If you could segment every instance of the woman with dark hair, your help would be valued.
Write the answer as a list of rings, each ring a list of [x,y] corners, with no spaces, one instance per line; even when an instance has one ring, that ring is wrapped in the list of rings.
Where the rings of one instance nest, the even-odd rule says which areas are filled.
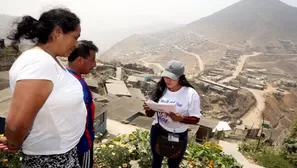
[[[17,24],[16,30],[12,32],[9,37],[13,45],[17,47],[21,39],[25,39],[30,40],[35,43],[35,46],[23,52],[14,63],[9,71],[10,85],[13,95],[9,111],[6,119],[5,136],[0,139],[0,148],[10,151],[16,151],[20,149],[23,153],[22,162],[22,167],[27,168],[53,167],[58,168],[69,168],[80,167],[78,160],[76,147],[85,129],[86,119],[86,109],[83,98],[83,93],[81,85],[77,79],[70,74],[57,58],[57,56],[68,57],[72,51],[76,48],[77,40],[80,36],[80,19],[73,13],[67,9],[57,8],[43,13],[38,20],[30,16],[24,16],[21,21]]]
[[[151,96],[150,100],[151,100],[157,103],[174,104],[176,107],[176,112],[157,112],[153,111],[144,103],[145,114],[149,117],[154,116],[154,121],[152,125],[150,136],[151,149],[153,155],[152,168],[161,168],[163,158],[168,156],[168,164],[169,168],[178,168],[181,161],[182,161],[187,145],[187,134],[188,124],[198,124],[201,115],[200,110],[200,99],[197,93],[189,83],[184,74],[184,65],[181,61],[170,60],[162,74],[162,76]]]

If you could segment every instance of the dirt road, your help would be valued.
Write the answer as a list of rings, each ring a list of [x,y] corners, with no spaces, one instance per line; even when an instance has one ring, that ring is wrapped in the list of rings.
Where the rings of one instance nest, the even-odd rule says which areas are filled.
[[[251,126],[254,128],[259,128],[260,125],[262,121],[262,112],[265,108],[265,99],[264,94],[268,92],[270,92],[274,90],[275,89],[270,86],[265,90],[263,91],[261,90],[253,89],[242,87],[245,89],[249,90],[254,96],[256,100],[256,106],[246,113],[241,119],[243,123],[243,124],[238,126],[238,128],[243,129],[244,129],[245,125],[250,126]],[[222,83],[227,82],[228,82],[233,79],[234,79],[242,72],[244,64],[249,57],[251,57],[257,56],[263,53],[255,52],[251,55],[244,55],[240,57],[235,71],[233,72],[232,76],[226,78],[218,82]]]
[[[265,55],[271,55],[284,56],[297,56],[297,54],[275,54],[269,53],[265,53]]]
[[[256,106],[254,107],[250,110],[241,118],[242,122],[242,125],[240,125],[236,128],[239,128],[244,129],[245,126],[251,126],[254,128],[259,128],[262,121],[262,117],[261,116],[262,112],[265,108],[265,99],[263,93],[263,91],[254,89],[247,88],[243,88],[249,90],[254,96],[256,100]]]
[[[238,126],[238,128],[244,129],[245,124],[246,125],[249,126],[253,126],[253,128],[259,128],[261,123],[262,123],[262,112],[265,108],[265,94],[277,91],[275,87],[274,89],[271,85],[267,85],[267,89],[263,90],[265,91],[254,89],[248,88],[244,88],[250,91],[254,96],[256,99],[256,106],[249,111],[241,118],[243,123],[242,125]]]
[[[164,70],[163,66],[159,63],[144,63],[149,66],[149,65],[153,65],[157,67],[161,70]]]
[[[244,65],[246,60],[248,59],[246,58],[257,56],[263,53],[254,52],[252,55],[244,55],[239,58],[238,63],[236,67],[236,69],[233,73],[232,76],[226,78],[218,82],[220,83],[229,82],[231,80],[236,78],[240,73],[241,71],[242,73],[243,67]]]
[[[243,48],[238,47],[226,44],[218,42],[208,39],[205,39],[208,41],[212,43],[227,47],[228,48],[236,49],[237,50],[243,50]]]
[[[207,40],[209,42],[223,46],[227,47],[228,48],[232,48],[238,50],[244,50],[244,48],[230,45],[228,44],[222,43],[215,41],[214,41],[210,39],[205,38],[202,36],[194,32],[191,32],[200,38]]]
[[[143,60],[138,60],[142,63],[141,64],[145,66],[153,69],[155,73],[158,73],[164,70],[164,67],[159,63],[153,63],[147,62]]]
[[[174,47],[182,52],[183,52],[189,55],[195,56],[197,60],[199,66],[199,70],[201,73],[204,69],[204,64],[200,56],[194,53],[189,52],[184,50],[177,46],[173,45]]]
[[[200,56],[194,53],[193,53],[186,51],[179,47],[175,45],[173,45],[165,41],[150,35],[146,35],[149,37],[157,39],[163,43],[165,43],[172,46],[173,47],[178,50],[184,53],[195,57],[197,60],[199,67],[199,72],[196,74],[198,74],[204,70],[204,65],[203,61]]]

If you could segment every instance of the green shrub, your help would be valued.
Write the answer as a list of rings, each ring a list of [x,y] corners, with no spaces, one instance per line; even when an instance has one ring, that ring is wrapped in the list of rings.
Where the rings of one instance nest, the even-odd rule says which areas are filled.
[[[258,164],[265,167],[266,168],[291,168],[293,167],[286,159],[282,153],[282,152],[277,150],[272,147],[268,146],[263,145],[265,144],[260,143],[259,148],[260,149],[256,150],[257,144],[257,142],[245,142],[247,143],[243,143],[239,146],[239,150],[245,155],[250,158],[251,158]]]
[[[19,168],[21,167],[20,160],[20,154],[18,153],[10,154],[6,152],[0,150],[0,168]]]
[[[284,140],[282,150],[282,156],[292,164],[295,166],[297,166],[297,121],[296,121],[292,124],[291,129],[291,130],[287,138]]]
[[[256,162],[263,166],[267,168],[291,168],[293,167],[287,160],[277,153],[273,151],[264,151],[266,152],[259,153],[258,152],[254,158]]]

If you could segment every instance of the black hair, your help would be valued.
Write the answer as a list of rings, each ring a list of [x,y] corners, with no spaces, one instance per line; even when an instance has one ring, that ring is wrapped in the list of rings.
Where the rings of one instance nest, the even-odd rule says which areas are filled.
[[[85,59],[89,57],[90,53],[90,51],[93,51],[98,52],[99,49],[98,48],[92,41],[82,40],[78,42],[78,45],[76,49],[72,52],[68,58],[69,63],[70,62],[73,62],[76,58],[81,57],[85,58]]]
[[[157,84],[151,95],[151,100],[155,101],[153,102],[158,102],[159,100],[163,95],[166,88],[167,87],[163,77],[162,77],[160,81]],[[186,75],[183,75],[179,77],[179,84],[182,86],[194,88],[188,81],[185,76]]]
[[[50,10],[41,14],[41,15],[38,21],[34,18],[30,16],[23,16],[21,21],[20,22],[16,22],[17,26],[15,30],[12,31],[8,37],[8,39],[12,40],[12,46],[18,47],[17,46],[20,42],[21,39],[25,39],[30,40],[34,43],[39,43],[44,44],[52,40],[49,36],[53,30],[56,26],[60,27],[62,29],[63,33],[68,33],[74,31],[80,23],[80,19],[78,18],[76,14],[72,13],[70,10],[63,8],[57,8]]]

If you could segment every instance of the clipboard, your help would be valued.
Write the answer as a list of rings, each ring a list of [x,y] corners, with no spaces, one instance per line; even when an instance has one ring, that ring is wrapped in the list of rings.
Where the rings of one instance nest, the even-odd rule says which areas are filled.
[[[165,103],[167,104],[163,103],[157,103],[150,100],[146,102],[147,106],[154,111],[159,112],[167,113],[172,112],[176,113],[176,104],[174,103],[167,103],[169,104]]]

